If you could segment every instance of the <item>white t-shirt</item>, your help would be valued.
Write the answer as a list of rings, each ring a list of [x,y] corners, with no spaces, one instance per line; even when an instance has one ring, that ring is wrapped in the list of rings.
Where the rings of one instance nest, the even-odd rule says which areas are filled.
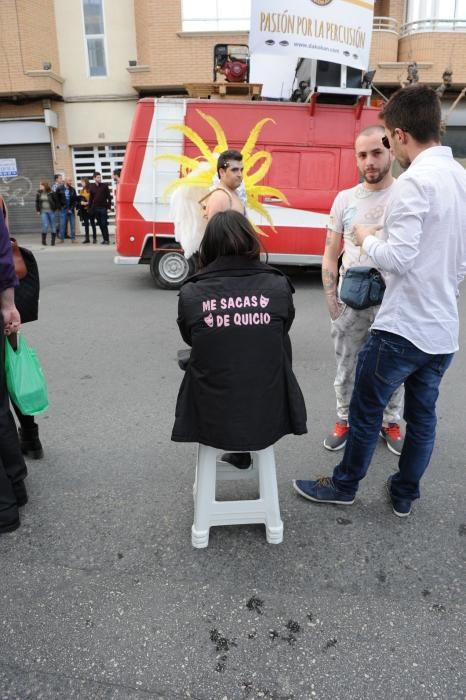
[[[354,187],[340,192],[335,199],[330,214],[329,229],[343,235],[344,247],[340,276],[342,277],[347,269],[353,266],[375,266],[374,262],[360,246],[356,246],[352,241],[351,234],[354,224],[379,225],[383,223],[385,209],[392,190],[394,183],[381,190],[370,190],[365,187],[363,182]],[[377,234],[378,238],[384,240],[384,233],[381,229]]]

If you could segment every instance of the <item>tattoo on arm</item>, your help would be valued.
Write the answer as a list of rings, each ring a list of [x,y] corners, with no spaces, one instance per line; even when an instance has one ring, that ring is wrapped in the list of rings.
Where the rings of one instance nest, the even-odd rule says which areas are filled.
[[[335,294],[337,285],[337,274],[325,268],[322,268],[322,278],[324,290],[326,294]]]

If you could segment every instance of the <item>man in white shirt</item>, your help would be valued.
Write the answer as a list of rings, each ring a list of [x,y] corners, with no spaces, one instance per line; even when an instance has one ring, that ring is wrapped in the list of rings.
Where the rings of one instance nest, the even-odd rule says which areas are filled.
[[[459,323],[457,305],[458,287],[466,273],[466,171],[453,158],[451,149],[440,145],[441,104],[434,91],[426,86],[412,85],[397,91],[386,104],[380,115],[385,125],[384,143],[407,170],[397,179],[385,213],[384,228],[387,238],[385,242],[375,236],[377,227],[355,226],[354,239],[374,261],[385,277],[386,291],[368,340],[359,355],[349,417],[350,428],[342,462],[334,468],[333,476],[311,481],[298,480],[292,483],[299,494],[312,501],[351,505],[354,501],[359,482],[366,474],[375,448],[382,420],[383,408],[394,389],[404,383],[406,435],[397,473],[388,479],[387,488],[393,511],[399,518],[410,515],[412,502],[420,497],[419,482],[429,463],[435,440],[436,417],[435,408],[441,380],[458,348]]]
[[[384,128],[380,125],[374,125],[361,130],[355,141],[356,163],[363,181],[354,187],[339,192],[331,209],[322,267],[322,280],[331,321],[331,335],[334,345],[336,366],[335,385],[337,420],[333,431],[323,442],[325,449],[336,451],[344,448],[347,440],[349,403],[352,394],[358,353],[369,337],[369,330],[380,306],[374,306],[364,309],[355,309],[341,303],[339,296],[342,281],[347,269],[356,266],[375,266],[374,262],[361,247],[355,245],[352,234],[354,226],[359,223],[377,225],[382,223],[386,205],[395,181],[392,175],[393,154],[383,146]],[[402,453],[403,441],[399,423],[402,409],[403,387],[399,386],[385,407],[380,436],[385,440],[389,450],[398,456]],[[338,264],[343,239],[343,251],[340,270]]]

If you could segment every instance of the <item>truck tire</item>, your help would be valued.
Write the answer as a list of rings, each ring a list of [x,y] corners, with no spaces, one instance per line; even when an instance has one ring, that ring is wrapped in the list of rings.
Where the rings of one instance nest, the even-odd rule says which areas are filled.
[[[160,248],[170,248],[165,252],[159,250],[153,254],[150,260],[150,269],[153,280],[156,286],[162,289],[178,289],[187,278],[194,273],[195,269],[192,259],[187,260],[181,251],[174,251],[175,244],[171,243],[165,243]]]

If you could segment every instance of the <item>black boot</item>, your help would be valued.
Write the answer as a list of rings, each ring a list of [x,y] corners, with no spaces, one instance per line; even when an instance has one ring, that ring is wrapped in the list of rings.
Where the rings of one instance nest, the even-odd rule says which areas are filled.
[[[46,246],[47,245],[46,240],[46,234],[42,234],[42,245]]]
[[[230,464],[234,466],[239,469],[246,469],[250,467],[251,463],[251,456],[249,452],[242,453],[226,453],[222,455],[222,461]]]
[[[43,456],[43,449],[39,437],[37,423],[32,426],[26,432],[23,427],[18,430],[22,453],[26,456],[33,459],[41,459]]]
[[[56,234],[53,234],[52,232],[51,239],[51,246],[55,246],[55,244]]]

